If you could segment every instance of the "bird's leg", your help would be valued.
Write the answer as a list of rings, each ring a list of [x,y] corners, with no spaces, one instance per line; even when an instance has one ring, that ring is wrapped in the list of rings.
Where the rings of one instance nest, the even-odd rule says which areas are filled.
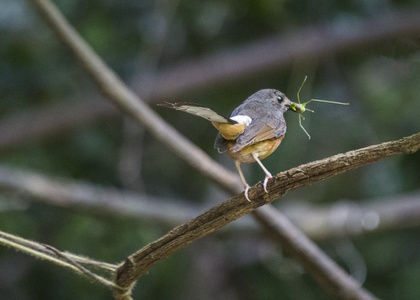
[[[265,177],[263,185],[264,189],[265,192],[268,193],[267,188],[267,183],[269,178],[273,178],[272,177],[271,173],[267,170],[258,157],[258,154],[254,153],[252,153],[252,155],[256,162],[258,163],[265,173]]]
[[[248,196],[248,191],[250,187],[247,183],[244,176],[240,166],[242,164],[239,161],[235,160],[235,165],[239,173],[241,179],[244,185],[245,190],[244,193],[245,196],[248,201],[251,202],[251,201]]]

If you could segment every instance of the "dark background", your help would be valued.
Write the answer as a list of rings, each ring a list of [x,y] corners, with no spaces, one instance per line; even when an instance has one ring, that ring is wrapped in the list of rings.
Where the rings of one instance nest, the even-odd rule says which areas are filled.
[[[420,50],[420,28],[413,26],[395,33],[394,29],[420,16],[418,1],[254,1],[56,1],[57,6],[97,53],[165,119],[212,157],[235,172],[233,161],[212,148],[216,130],[205,120],[156,106],[159,101],[200,103],[226,116],[252,93],[263,88],[280,89],[293,101],[305,74],[309,78],[301,93],[303,103],[312,98],[349,102],[350,106],[312,103],[308,105],[315,113],[306,112],[303,124],[312,136],[310,141],[299,126],[297,114],[286,113],[287,134],[278,150],[263,162],[273,174],[301,164],[351,150],[404,137],[418,132],[420,127]],[[184,206],[192,210],[190,218],[229,197],[135,124],[121,115],[99,96],[93,85],[36,13],[27,1],[0,1],[0,165],[35,173],[137,192],[159,206],[163,215],[167,210],[175,219],[145,215],[136,219],[72,207],[62,207],[46,204],[17,190],[0,189],[0,230],[48,244],[59,249],[113,263],[121,261],[130,254],[186,220]],[[327,299],[326,295],[298,264],[283,255],[281,251],[248,216],[193,244],[155,267],[137,283],[133,296],[137,299]],[[369,233],[344,233],[339,236],[312,237],[334,259],[359,280],[366,279],[364,286],[382,299],[418,299],[420,292],[420,244],[418,224],[400,224],[388,230]],[[298,217],[306,214],[298,208],[326,208],[326,217],[339,222],[348,207],[358,208],[388,202],[398,207],[401,198],[420,192],[420,158],[418,154],[394,157],[292,192],[274,203],[280,210],[297,212]],[[110,291],[53,265],[3,247],[0,251],[0,294],[7,299],[111,299]],[[256,163],[243,168],[248,182],[253,185],[265,176]],[[209,57],[229,59],[215,68],[180,68],[189,62],[193,65],[206,62]],[[223,74],[231,63],[242,71],[203,82],[198,80],[203,74]],[[244,67],[256,61],[270,60],[271,52],[287,56],[257,68]],[[171,71],[172,77],[165,81],[149,81]],[[235,60],[245,51],[250,51],[252,60]],[[189,78],[198,78],[197,83],[181,86]],[[64,117],[69,118],[68,124],[60,125]]]

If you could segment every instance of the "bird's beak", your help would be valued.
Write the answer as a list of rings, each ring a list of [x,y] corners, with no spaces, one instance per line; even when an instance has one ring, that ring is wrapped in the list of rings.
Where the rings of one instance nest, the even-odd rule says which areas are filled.
[[[299,113],[301,112],[301,105],[300,105],[297,103],[290,101],[290,104],[286,105],[287,106],[289,111],[293,111]]]

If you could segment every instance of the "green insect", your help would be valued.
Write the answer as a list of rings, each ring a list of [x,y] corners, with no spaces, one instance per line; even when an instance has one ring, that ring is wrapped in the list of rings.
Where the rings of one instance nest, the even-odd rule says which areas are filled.
[[[338,102],[334,101],[330,101],[318,99],[312,99],[307,102],[301,104],[300,101],[300,92],[303,86],[307,79],[306,75],[297,93],[297,95],[298,103],[292,103],[289,108],[298,113],[299,113],[299,124],[302,129],[308,137],[311,140],[311,136],[303,126],[301,121],[305,119],[302,115],[303,112],[308,111],[315,113],[314,112],[314,111],[307,108],[305,106],[311,102],[321,102],[334,104],[345,105],[349,105],[349,103]]]

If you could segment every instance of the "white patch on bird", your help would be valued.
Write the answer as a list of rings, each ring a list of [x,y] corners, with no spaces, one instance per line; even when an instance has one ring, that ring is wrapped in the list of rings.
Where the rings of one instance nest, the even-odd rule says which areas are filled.
[[[252,121],[252,120],[249,116],[243,115],[237,115],[235,116],[230,118],[230,119],[235,121],[239,123],[240,124],[245,124],[247,127]]]

